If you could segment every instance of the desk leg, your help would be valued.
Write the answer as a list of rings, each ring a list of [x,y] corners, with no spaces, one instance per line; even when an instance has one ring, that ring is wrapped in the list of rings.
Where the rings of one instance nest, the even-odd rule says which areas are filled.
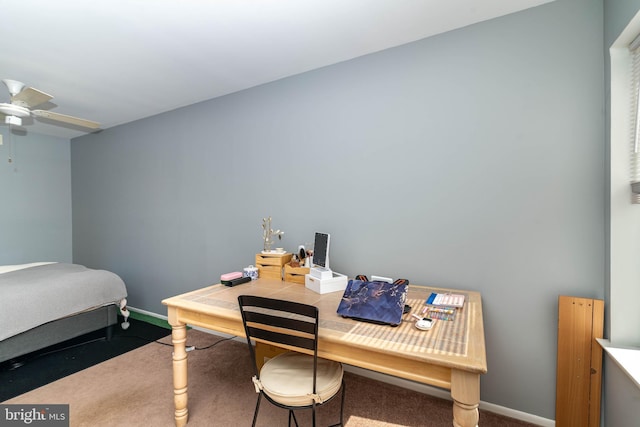
[[[175,423],[177,427],[182,427],[187,424],[188,416],[188,409],[187,405],[188,401],[187,388],[187,354],[185,346],[186,342],[186,324],[172,325],[172,342],[174,346],[173,359],[173,372],[174,394],[175,416]]]
[[[453,408],[453,427],[478,427],[479,415],[478,409],[480,398],[480,374],[468,372],[452,369],[451,390],[451,394],[454,401]]]

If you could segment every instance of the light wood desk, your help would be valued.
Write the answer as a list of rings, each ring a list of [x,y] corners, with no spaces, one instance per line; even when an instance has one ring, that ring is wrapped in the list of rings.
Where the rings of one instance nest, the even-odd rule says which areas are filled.
[[[317,306],[320,311],[319,356],[367,369],[451,390],[453,401],[453,425],[457,427],[475,427],[478,423],[478,407],[480,399],[480,375],[487,372],[481,298],[478,292],[455,291],[466,295],[465,307],[458,312],[454,321],[437,320],[430,331],[421,331],[415,328],[410,314],[405,314],[403,324],[396,327],[377,325],[343,318],[335,313],[343,292],[337,292],[320,295],[300,285],[273,279],[261,279],[233,287],[216,285],[166,299],[161,302],[168,306],[168,321],[172,325],[174,401],[176,427],[184,426],[188,421],[187,392],[187,354],[186,350],[187,324],[238,336],[245,336],[237,300],[238,295],[248,294],[290,300]],[[414,313],[420,313],[429,294],[434,291],[448,291],[420,286],[410,286],[407,301]]]

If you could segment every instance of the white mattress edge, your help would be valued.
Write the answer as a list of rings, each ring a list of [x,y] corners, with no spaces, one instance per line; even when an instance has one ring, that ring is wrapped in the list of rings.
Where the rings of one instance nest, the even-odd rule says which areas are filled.
[[[6,273],[23,269],[27,268],[56,263],[57,262],[33,262],[35,263],[31,263],[16,265],[8,265],[0,266],[0,274]]]

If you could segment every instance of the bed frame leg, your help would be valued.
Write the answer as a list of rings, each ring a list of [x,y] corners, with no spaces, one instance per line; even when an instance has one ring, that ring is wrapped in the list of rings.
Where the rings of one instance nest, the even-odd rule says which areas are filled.
[[[105,328],[105,340],[110,342],[113,336],[114,325],[110,325]]]

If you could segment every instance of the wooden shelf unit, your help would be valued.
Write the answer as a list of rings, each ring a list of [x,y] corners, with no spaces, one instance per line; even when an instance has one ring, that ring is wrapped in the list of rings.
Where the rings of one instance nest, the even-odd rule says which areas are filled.
[[[278,253],[268,254],[258,253],[256,256],[255,266],[259,269],[259,278],[267,278],[283,280],[283,267],[291,260],[293,255],[290,253],[276,254]]]
[[[284,265],[284,280],[288,282],[296,283],[305,285],[305,275],[309,274],[310,268],[306,267],[293,267],[289,264]]]

